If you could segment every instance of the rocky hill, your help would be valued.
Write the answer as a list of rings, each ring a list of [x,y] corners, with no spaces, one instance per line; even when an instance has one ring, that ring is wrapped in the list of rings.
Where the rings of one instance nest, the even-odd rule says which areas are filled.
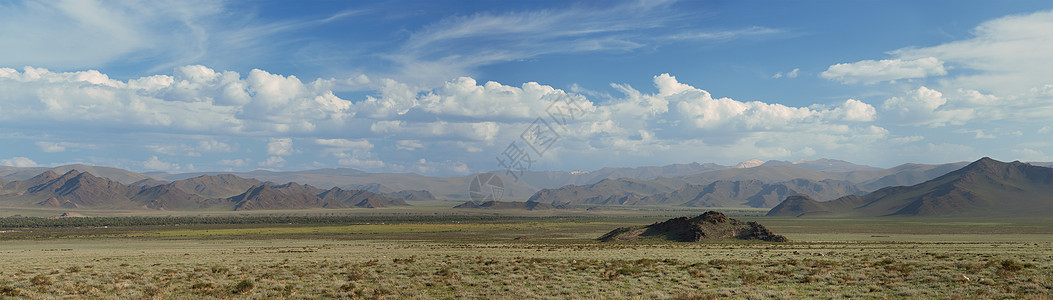
[[[911,186],[888,187],[863,196],[848,196],[827,202],[816,201],[805,197],[791,197],[768,212],[769,216],[1048,216],[1053,213],[1053,168],[1041,167],[1019,162],[1005,163],[985,157],[962,168],[931,180]]]
[[[694,242],[729,239],[752,240],[775,242],[785,242],[789,240],[783,236],[776,235],[757,222],[744,222],[726,217],[721,213],[714,211],[709,211],[701,215],[691,218],[684,217],[676,218],[650,225],[618,228],[602,236],[598,240],[605,242],[618,241],[657,240],[665,240],[683,242]]]

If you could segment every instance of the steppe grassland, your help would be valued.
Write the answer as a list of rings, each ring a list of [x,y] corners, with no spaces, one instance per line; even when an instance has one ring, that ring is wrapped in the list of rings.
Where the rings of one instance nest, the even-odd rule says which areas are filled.
[[[177,228],[141,228],[138,235],[74,234],[52,238],[34,238],[0,241],[0,295],[32,298],[71,297],[110,298],[184,298],[191,297],[242,298],[516,298],[525,297],[590,298],[791,298],[814,297],[1019,298],[1047,299],[1053,292],[1053,243],[1049,224],[940,220],[910,228],[883,226],[907,221],[867,220],[803,220],[759,219],[778,233],[785,233],[795,242],[786,244],[736,242],[711,244],[656,243],[636,244],[605,244],[589,240],[616,226],[650,223],[650,218],[562,222],[531,222],[518,219],[498,224],[459,223],[445,224],[386,224],[326,226],[260,225],[249,227],[185,226]],[[1003,235],[1005,225],[1032,229],[1024,234]],[[75,236],[110,236],[83,239]]]

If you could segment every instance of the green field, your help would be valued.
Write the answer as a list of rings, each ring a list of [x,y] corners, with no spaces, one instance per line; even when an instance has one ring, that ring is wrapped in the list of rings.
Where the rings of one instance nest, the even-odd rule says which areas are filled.
[[[761,217],[749,210],[727,212],[733,218],[756,220],[793,241],[784,244],[749,242],[691,243],[600,243],[592,240],[615,227],[648,224],[673,216],[696,214],[658,207],[637,210],[615,208],[601,212],[483,212],[423,215],[423,209],[381,209],[360,216],[361,210],[322,213],[291,219],[267,217],[291,212],[255,212],[253,216],[201,218],[96,218],[16,223],[6,220],[0,234],[0,297],[39,298],[345,298],[640,298],[709,299],[732,298],[942,298],[946,299],[1013,298],[1048,299],[1053,292],[1053,220],[904,219],[802,219]]]

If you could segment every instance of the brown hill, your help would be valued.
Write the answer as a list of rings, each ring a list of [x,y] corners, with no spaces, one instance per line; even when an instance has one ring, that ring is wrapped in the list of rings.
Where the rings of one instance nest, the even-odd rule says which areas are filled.
[[[565,206],[555,206],[543,203],[530,201],[524,202],[489,201],[478,204],[470,201],[453,207],[454,208],[490,209],[514,209],[537,210],[546,210],[560,208],[565,208]]]
[[[161,210],[186,209],[197,209],[206,208],[214,204],[218,203],[217,199],[207,199],[191,194],[186,193],[179,189],[166,185],[158,185],[147,188],[144,188],[131,197],[131,201],[141,204],[147,208]]]
[[[374,208],[394,206],[409,206],[403,199],[389,197],[368,191],[360,190],[345,190],[334,187],[317,195],[327,201],[335,201],[343,204],[346,206],[352,206],[366,208]]]
[[[596,183],[582,186],[569,185],[556,189],[544,189],[531,196],[527,201],[534,202],[550,203],[554,205],[567,204],[626,204],[642,198],[648,195],[673,191],[674,188],[663,183],[627,178],[619,179],[606,179]]]
[[[31,187],[27,191],[29,195],[45,198],[53,197],[65,202],[70,202],[79,207],[127,207],[131,202],[128,195],[138,191],[130,188],[118,182],[95,176],[89,173],[82,173],[76,170],[72,170],[43,184]]]
[[[776,242],[784,242],[788,241],[784,236],[776,235],[757,222],[744,222],[726,217],[721,213],[714,211],[709,211],[701,215],[691,218],[684,217],[676,218],[650,225],[618,228],[602,236],[598,240],[605,242],[616,241],[631,241],[651,239],[656,240],[664,240],[684,242],[695,242],[711,240],[733,239],[746,240],[754,240]]]
[[[888,187],[863,196],[848,196],[825,202],[797,198],[792,201],[787,200],[769,211],[768,216],[807,216],[814,215],[847,216],[1048,216],[1053,212],[1053,169],[1019,162],[1005,163],[985,157],[962,168],[931,180],[912,186]]]
[[[234,204],[234,210],[258,210],[323,208],[344,208],[342,204],[336,201],[330,201],[322,199],[316,195],[304,192],[288,194],[278,189],[273,188],[269,185],[265,184],[259,186],[253,187],[241,194],[227,199]]]
[[[248,179],[229,174],[220,174],[218,175],[203,175],[196,177],[173,181],[167,185],[187,193],[209,198],[228,198],[242,193],[252,187],[262,185],[261,181],[253,179]]]
[[[398,192],[386,193],[382,193],[382,195],[393,198],[403,199],[409,201],[427,201],[436,200],[433,194],[426,190],[403,190]]]

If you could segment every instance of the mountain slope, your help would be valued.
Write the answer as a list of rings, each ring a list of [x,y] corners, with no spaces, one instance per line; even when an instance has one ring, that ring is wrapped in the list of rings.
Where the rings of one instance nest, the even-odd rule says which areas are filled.
[[[863,196],[846,196],[827,203],[806,199],[788,199],[768,212],[769,216],[803,216],[819,214],[836,216],[1047,216],[1053,213],[1053,169],[1018,162],[1004,163],[985,157],[962,168],[939,177],[916,185],[884,188]]]
[[[258,186],[263,184],[259,180],[243,178],[232,174],[221,174],[217,175],[203,175],[196,177],[173,181],[167,185],[187,193],[193,194],[208,198],[228,198],[242,193],[254,186]]]
[[[304,192],[287,194],[281,190],[273,188],[269,184],[264,184],[259,186],[253,187],[243,193],[227,199],[227,201],[232,202],[234,206],[234,210],[263,210],[286,209],[327,208],[340,208],[344,207],[341,203],[334,201],[324,200],[316,195]]]
[[[531,202],[550,203],[554,205],[569,204],[635,204],[629,203],[645,196],[674,190],[674,188],[658,182],[627,178],[619,179],[606,179],[593,184],[581,186],[570,185],[557,189],[544,189],[536,193],[527,200]]]

